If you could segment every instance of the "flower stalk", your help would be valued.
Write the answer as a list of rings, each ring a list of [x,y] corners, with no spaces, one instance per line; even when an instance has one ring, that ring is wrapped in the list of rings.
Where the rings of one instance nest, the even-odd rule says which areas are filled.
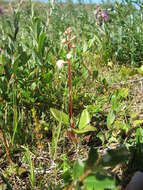
[[[72,128],[74,128],[74,122],[72,110],[72,95],[71,97],[72,91],[71,76],[71,58],[69,58],[68,61],[68,65],[69,79],[69,94],[70,108],[70,116],[71,120]],[[71,35],[71,30],[69,30],[68,35],[68,55],[70,55],[71,45],[70,43],[71,39],[70,41]]]
[[[72,44],[71,41],[72,41],[77,37],[73,36],[73,37],[71,36],[72,30],[70,27],[64,32],[64,36],[65,34],[66,38],[62,39],[62,44],[67,45],[67,52],[66,59],[67,57],[67,62],[63,61],[65,60],[58,60],[56,64],[56,67],[57,65],[58,69],[61,69],[65,64],[66,63],[68,64],[68,75],[69,91],[69,102],[70,108],[69,106],[70,116],[71,128],[74,129],[75,125],[74,126],[74,121],[72,109],[72,90],[71,73],[71,60],[72,56],[71,51],[72,48],[75,48],[75,44]],[[67,135],[69,139],[70,139],[72,143],[77,144],[78,142],[78,140],[73,131],[72,129],[71,131],[67,131]]]

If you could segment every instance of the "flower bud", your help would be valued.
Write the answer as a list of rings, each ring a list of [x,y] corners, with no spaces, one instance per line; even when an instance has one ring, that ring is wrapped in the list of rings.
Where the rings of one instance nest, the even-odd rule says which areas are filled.
[[[66,35],[67,34],[71,34],[72,30],[70,26],[69,29],[68,27],[64,33]]]

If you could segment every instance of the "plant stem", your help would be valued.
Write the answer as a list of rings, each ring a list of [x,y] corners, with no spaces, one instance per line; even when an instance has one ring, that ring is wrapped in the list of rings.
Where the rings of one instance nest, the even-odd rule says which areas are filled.
[[[72,91],[71,78],[71,63],[69,58],[68,60],[68,64],[69,78],[69,93],[70,107],[70,119],[71,117],[72,128],[74,128],[74,123],[72,111],[72,99],[71,95]],[[70,47],[71,49],[70,44],[70,33],[68,36],[68,54],[70,51]]]

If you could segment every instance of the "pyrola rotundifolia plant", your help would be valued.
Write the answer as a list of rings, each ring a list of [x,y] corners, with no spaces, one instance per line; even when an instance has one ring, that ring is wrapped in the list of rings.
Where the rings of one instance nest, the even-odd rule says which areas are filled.
[[[72,128],[74,128],[74,120],[72,110],[72,91],[71,76],[71,60],[72,56],[71,49],[75,47],[75,45],[71,42],[77,37],[73,36],[72,35],[72,29],[69,27],[64,33],[65,38],[61,40],[63,41],[62,42],[66,47],[67,45],[67,52],[66,59],[67,57],[67,62],[66,62],[63,60],[58,60],[56,63],[56,67],[57,65],[58,69],[61,69],[64,65],[65,64],[67,63],[68,65],[69,82],[69,95],[70,111],[70,117]],[[76,139],[74,134],[72,130],[71,134],[68,133],[69,138],[73,141],[76,142]]]

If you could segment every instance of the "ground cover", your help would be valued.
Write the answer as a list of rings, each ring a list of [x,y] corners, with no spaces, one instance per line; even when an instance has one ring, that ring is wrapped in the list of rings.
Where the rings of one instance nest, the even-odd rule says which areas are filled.
[[[69,190],[80,189],[90,190],[97,189],[124,189],[136,171],[143,171],[142,155],[143,129],[143,100],[142,96],[143,88],[143,23],[142,3],[137,0],[138,10],[131,2],[97,5],[73,4],[71,1],[63,4],[52,1],[48,4],[29,1],[14,1],[12,2],[1,2],[0,7],[0,110],[0,189],[43,189],[56,190],[65,189]]]

